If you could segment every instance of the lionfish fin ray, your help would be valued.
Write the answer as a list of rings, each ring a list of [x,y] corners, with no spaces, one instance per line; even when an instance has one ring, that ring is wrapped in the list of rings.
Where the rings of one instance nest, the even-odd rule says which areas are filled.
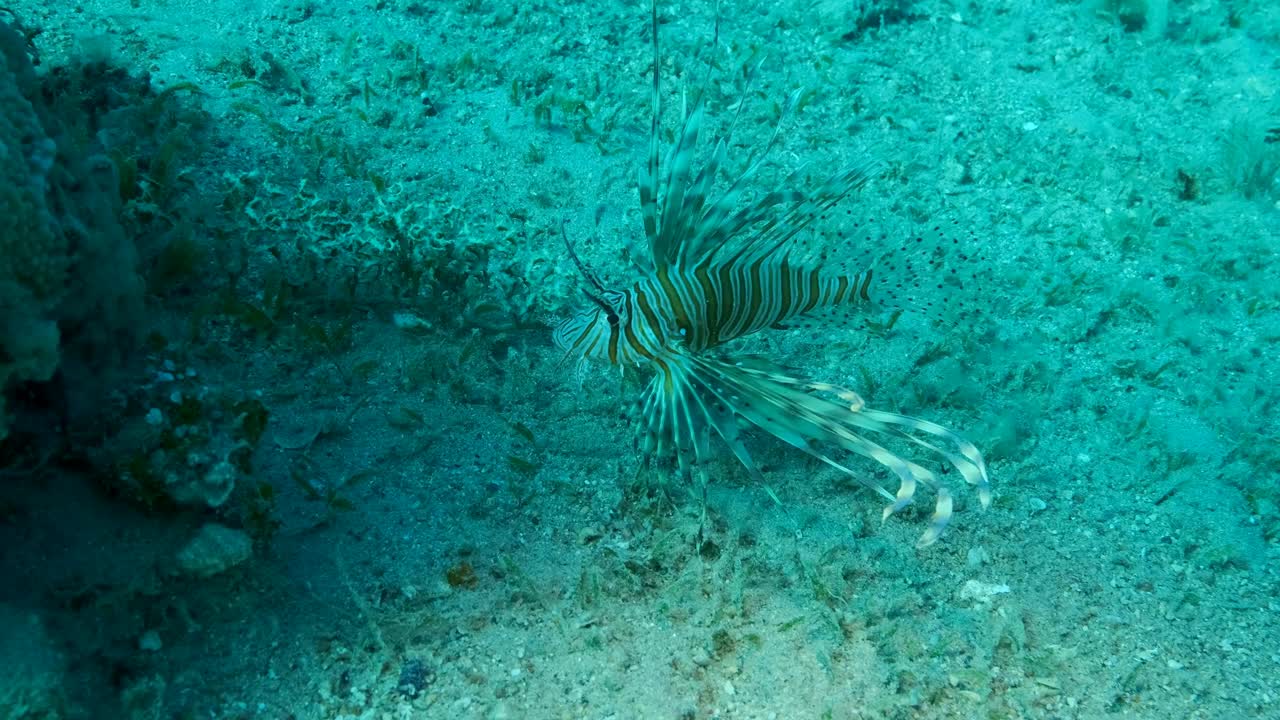
[[[712,432],[721,439],[754,480],[763,484],[764,478],[742,440],[736,416],[686,354],[673,353],[664,358],[664,371],[656,375],[649,383],[642,408],[646,455],[674,456],[682,471],[687,473],[690,466],[707,461],[709,454],[709,436]]]
[[[855,394],[827,384],[806,382],[774,368],[755,366],[749,361],[734,362],[705,356],[680,353],[677,393],[666,402],[698,409],[688,417],[718,434],[757,481],[761,476],[739,436],[742,427],[754,427],[810,455],[891,501],[884,513],[885,518],[911,503],[919,487],[930,488],[936,498],[930,525],[917,543],[921,547],[937,541],[952,516],[953,500],[948,489],[933,471],[871,439],[875,436],[910,440],[953,465],[983,496],[986,470],[980,454],[965,440],[941,426],[902,415],[867,409]],[[888,469],[900,480],[896,494],[840,461],[839,450],[863,456]],[[912,434],[911,430],[955,443],[958,449],[951,451]],[[660,431],[661,425],[649,420],[650,433]],[[835,398],[823,396],[834,392]]]

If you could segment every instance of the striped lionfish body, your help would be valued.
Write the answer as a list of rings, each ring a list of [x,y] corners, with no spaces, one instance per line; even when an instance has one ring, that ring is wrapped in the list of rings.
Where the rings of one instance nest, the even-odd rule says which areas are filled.
[[[790,189],[799,185],[794,175],[773,191],[747,196],[746,188],[769,148],[726,188],[712,194],[726,154],[726,138],[720,138],[706,163],[695,172],[693,157],[704,114],[702,101],[696,99],[663,163],[659,161],[660,90],[656,3],[652,12],[654,59],[652,125],[648,160],[639,177],[641,208],[653,266],[633,287],[608,290],[578,263],[593,287],[591,307],[559,324],[553,338],[568,358],[597,359],[619,367],[638,365],[654,371],[641,404],[645,454],[674,454],[683,470],[710,456],[711,438],[719,438],[756,481],[764,481],[744,442],[741,431],[754,427],[803,451],[890,499],[884,518],[910,504],[919,485],[933,488],[936,498],[934,514],[918,545],[930,545],[940,536],[952,514],[951,494],[937,473],[884,447],[880,439],[907,441],[953,467],[976,490],[984,508],[990,501],[987,469],[977,448],[951,431],[931,422],[868,408],[856,393],[828,384],[802,380],[755,359],[727,360],[708,351],[729,341],[815,313],[882,300],[902,302],[941,268],[938,260],[914,260],[889,253],[859,269],[834,268],[801,238],[813,223],[870,180],[878,165],[868,161],[839,173],[808,193]],[[845,464],[841,450],[872,459],[897,476],[900,486],[895,494]],[[934,244],[950,242],[938,227],[929,234]],[[885,244],[885,236],[866,236],[870,243]],[[914,237],[902,248],[926,239]]]
[[[658,363],[676,347],[697,353],[818,310],[867,301],[872,271],[849,275],[827,275],[820,268],[793,265],[784,258],[763,261],[730,263],[701,262],[695,268],[662,267],[624,291],[604,291],[601,296],[608,306],[563,323],[556,335],[562,347],[584,357],[604,360],[613,365]]]

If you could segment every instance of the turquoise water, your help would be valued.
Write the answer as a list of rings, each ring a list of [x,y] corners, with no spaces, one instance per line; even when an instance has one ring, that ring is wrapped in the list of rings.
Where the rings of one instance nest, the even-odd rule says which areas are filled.
[[[843,474],[759,432],[747,437],[763,486],[727,452],[702,464],[706,486],[641,457],[634,413],[651,370],[562,363],[551,328],[589,300],[560,232],[605,285],[622,288],[643,275],[647,251],[636,181],[650,141],[652,48],[647,4],[383,2],[17,3],[3,42],[5,260],[0,270],[0,430],[0,718],[1278,718],[1280,482],[1275,344],[1280,336],[1280,9],[1263,2],[908,3],[665,4],[659,8],[664,148],[676,140],[682,105],[706,98],[707,139],[733,130],[724,174],[731,178],[781,129],[754,186],[770,190],[793,171],[797,191],[871,158],[883,171],[812,230],[836,264],[867,252],[837,235],[855,221],[898,238],[954,221],[975,279],[942,288],[953,309],[855,313],[757,336],[730,347],[856,392],[871,407],[935,421],[972,440],[985,456],[995,500],[985,512],[962,486],[945,536],[918,550],[934,496],[881,522],[885,500],[859,483],[897,484],[879,465],[850,455]]]

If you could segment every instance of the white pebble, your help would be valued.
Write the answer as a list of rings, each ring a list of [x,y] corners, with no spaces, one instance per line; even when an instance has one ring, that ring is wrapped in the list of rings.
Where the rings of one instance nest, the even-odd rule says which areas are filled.
[[[967,553],[967,564],[971,567],[978,567],[990,561],[990,557],[989,553],[984,547],[979,545],[969,549]]]
[[[153,629],[149,629],[142,634],[138,641],[138,646],[140,650],[151,652],[159,651],[163,646],[161,638],[158,632]]]
[[[408,311],[398,311],[392,314],[393,324],[398,328],[404,330],[429,330],[432,326],[430,322]]]
[[[965,582],[959,593],[960,598],[964,600],[970,600],[983,604],[991,602],[996,595],[1011,593],[1011,588],[1006,584],[985,583],[972,579]]]

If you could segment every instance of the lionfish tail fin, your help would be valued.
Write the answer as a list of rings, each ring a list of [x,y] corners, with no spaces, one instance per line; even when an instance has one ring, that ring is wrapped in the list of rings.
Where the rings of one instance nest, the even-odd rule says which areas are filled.
[[[869,409],[856,393],[824,383],[807,382],[752,360],[730,361],[683,353],[669,357],[664,370],[650,383],[643,407],[647,453],[674,453],[684,470],[707,456],[711,435],[719,436],[756,481],[764,482],[742,439],[742,429],[753,426],[814,457],[891,501],[882,514],[885,519],[912,502],[920,485],[933,490],[935,497],[934,513],[916,546],[929,546],[941,536],[953,514],[953,496],[937,473],[881,444],[915,444],[929,452],[919,460],[944,460],[973,486],[984,509],[991,502],[986,464],[974,444],[938,424],[903,415]],[[846,464],[842,451],[863,456],[890,470],[900,480],[896,494]]]

